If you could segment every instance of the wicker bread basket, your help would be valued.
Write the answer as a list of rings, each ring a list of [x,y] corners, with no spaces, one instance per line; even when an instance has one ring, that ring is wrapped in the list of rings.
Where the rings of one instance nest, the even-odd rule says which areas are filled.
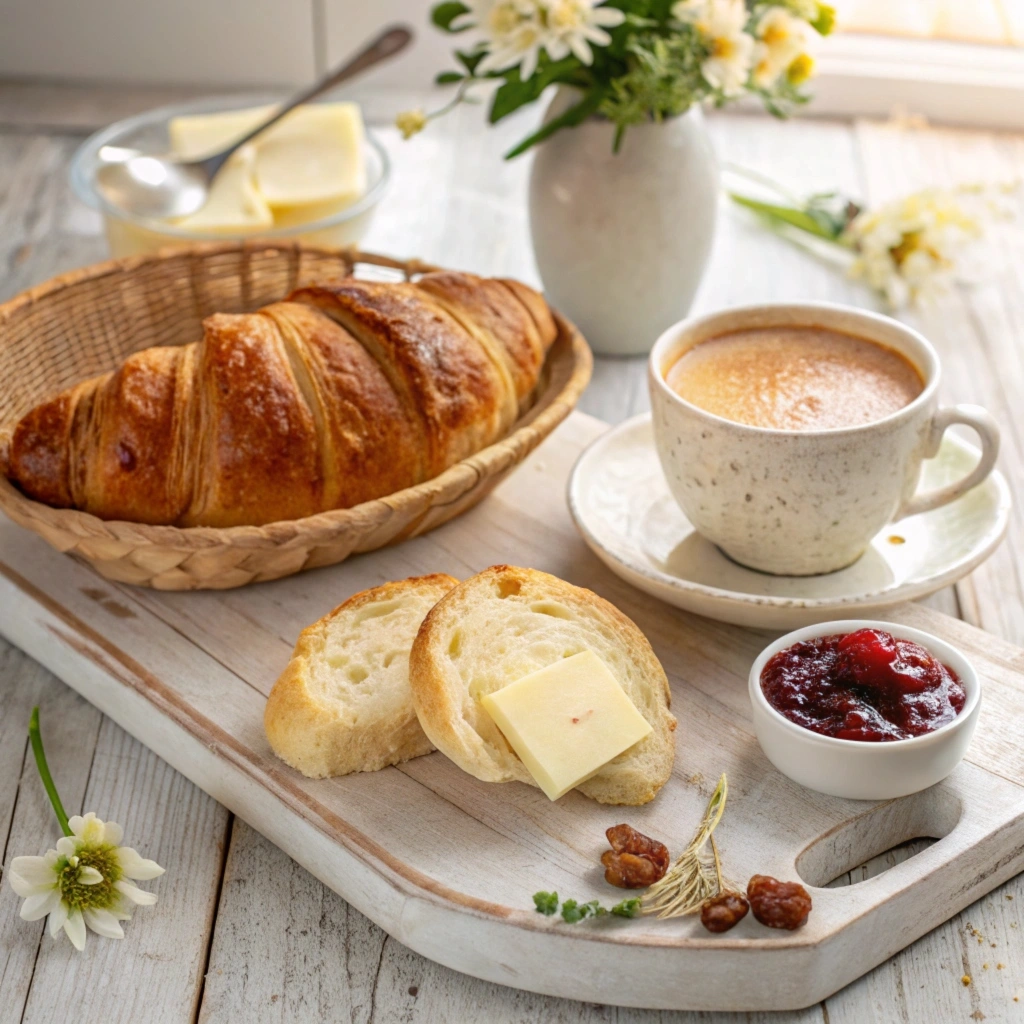
[[[38,534],[55,547],[89,562],[108,579],[169,590],[231,588],[340,562],[353,553],[369,551],[426,532],[472,507],[568,415],[589,380],[593,360],[584,339],[570,323],[558,317],[559,335],[548,356],[533,404],[507,437],[449,468],[435,479],[353,507],[259,527],[183,528],[106,521],[80,511],[55,509],[27,498],[0,473],[0,508],[14,521]],[[102,263],[58,277],[0,305],[0,471],[10,431],[22,415],[43,399],[79,381],[114,368],[130,353],[151,346],[189,343],[202,336],[202,319],[215,312],[246,312],[283,297],[300,284],[348,273],[379,279],[409,279],[434,268],[415,260],[401,261],[362,252],[262,243],[215,243]]]

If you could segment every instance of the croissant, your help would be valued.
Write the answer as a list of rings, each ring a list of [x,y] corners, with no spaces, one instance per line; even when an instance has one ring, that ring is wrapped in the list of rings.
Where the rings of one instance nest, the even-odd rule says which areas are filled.
[[[503,436],[528,407],[557,328],[542,296],[519,282],[438,271],[411,283],[383,283],[347,278],[306,287],[252,314],[218,314],[205,319],[203,341],[179,347],[155,347],[132,354],[117,370],[80,383],[29,411],[15,427],[7,454],[7,476],[30,497],[55,507],[80,509],[105,519],[185,526],[259,525],[356,505],[428,479]]]

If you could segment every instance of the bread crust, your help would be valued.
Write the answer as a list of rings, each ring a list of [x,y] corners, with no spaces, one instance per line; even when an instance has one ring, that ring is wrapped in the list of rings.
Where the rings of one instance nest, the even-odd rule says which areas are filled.
[[[313,304],[353,334],[390,372],[394,383],[420,415],[426,441],[428,475],[432,477],[499,437],[510,424],[502,412],[508,387],[480,344],[448,312],[427,293],[412,284],[389,284],[346,278],[331,284],[296,290],[291,299]]]
[[[285,302],[265,307],[264,313],[272,317],[282,331],[297,378],[302,373],[313,394],[307,401],[318,420],[324,486],[323,503],[326,508],[346,508],[426,480],[422,430],[417,416],[400,399],[376,360],[342,327],[318,311],[303,303]]]
[[[426,616],[413,644],[410,659],[410,680],[415,708],[424,731],[435,747],[472,775],[488,782],[518,781],[537,784],[478,702],[479,693],[469,694],[469,686],[485,686],[488,693],[514,680],[502,676],[502,667],[496,664],[495,679],[485,680],[478,671],[467,680],[458,668],[475,615],[486,602],[507,602],[508,616],[516,616],[516,630],[503,630],[501,611],[495,611],[496,622],[479,645],[490,644],[497,659],[523,674],[576,652],[565,649],[564,633],[552,632],[543,621],[545,614],[572,619],[572,645],[580,650],[589,647],[605,661],[641,714],[652,725],[652,733],[604,766],[596,775],[577,787],[586,795],[602,803],[636,805],[650,801],[669,778],[674,760],[676,720],[669,710],[672,695],[663,669],[641,630],[615,606],[594,593],[537,570],[498,564],[463,582],[440,600]],[[535,624],[529,616],[541,616]]]
[[[555,336],[542,336],[527,307],[500,282],[458,272],[438,272],[425,275],[416,282],[416,287],[429,293],[455,318],[484,345],[511,384],[511,422],[528,408],[547,349]]]
[[[353,721],[347,703],[324,694],[314,679],[314,667],[324,668],[325,637],[330,629],[358,628],[357,618],[359,611],[412,597],[430,606],[459,583],[447,574],[434,574],[387,583],[356,594],[301,632],[289,662],[270,692],[264,715],[264,729],[275,755],[310,778],[325,778],[360,771],[372,771],[428,753],[433,749],[417,720],[406,681],[404,694],[392,694],[394,709]],[[392,638],[396,650],[409,650],[415,633],[412,628],[407,636]],[[367,688],[386,684],[386,679],[366,679]]]

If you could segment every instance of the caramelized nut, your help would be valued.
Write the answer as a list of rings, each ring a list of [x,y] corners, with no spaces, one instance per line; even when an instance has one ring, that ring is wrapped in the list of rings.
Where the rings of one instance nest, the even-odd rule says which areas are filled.
[[[610,828],[605,832],[612,849],[602,854],[601,863],[606,868],[605,878],[610,884],[624,888],[644,888],[661,879],[669,867],[669,855],[667,847],[625,824],[620,824]]]
[[[782,882],[767,875],[753,875],[748,884],[747,898],[755,918],[768,927],[795,931],[805,923],[812,908],[812,899],[803,885],[793,882]]]
[[[750,906],[746,898],[742,894],[732,891],[724,891],[718,895],[710,898],[703,903],[701,910],[701,922],[708,931],[715,933],[721,933],[729,930],[737,924],[748,912]]]

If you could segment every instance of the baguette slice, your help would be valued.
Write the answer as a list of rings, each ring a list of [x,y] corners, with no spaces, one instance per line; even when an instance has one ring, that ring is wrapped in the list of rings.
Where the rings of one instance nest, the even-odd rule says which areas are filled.
[[[301,633],[289,663],[273,687],[265,710],[264,725],[269,744],[280,758],[310,778],[324,778],[359,771],[372,771],[428,753],[433,749],[419,725],[411,701],[408,672],[410,646],[423,619],[432,606],[459,582],[451,576],[437,574],[390,583],[356,594]]]
[[[638,805],[651,801],[669,777],[674,760],[676,720],[669,711],[670,693],[666,675],[645,636],[629,618],[596,594],[539,571],[498,564],[469,579],[450,591],[427,615],[413,645],[410,660],[410,681],[417,715],[430,742],[468,773],[488,782],[519,781],[537,785],[478,699],[554,662],[590,649],[606,663],[638,711],[652,725],[653,732],[612,760],[577,789],[600,803]]]

